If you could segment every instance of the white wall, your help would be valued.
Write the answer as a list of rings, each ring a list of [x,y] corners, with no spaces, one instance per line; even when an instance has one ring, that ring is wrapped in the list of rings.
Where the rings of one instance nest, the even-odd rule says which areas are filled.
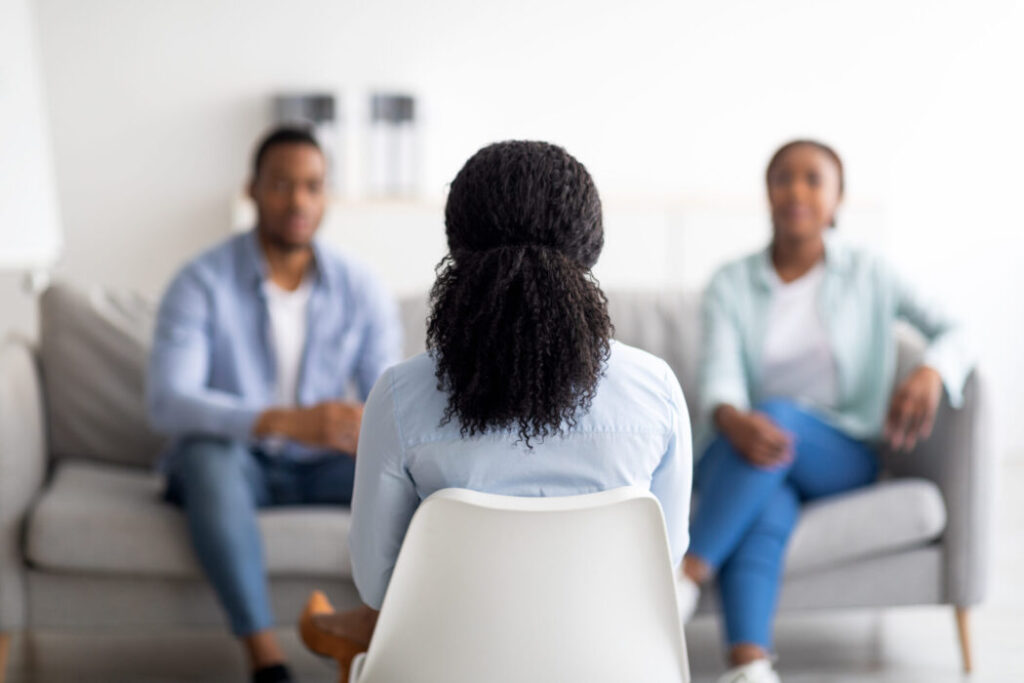
[[[29,0],[0,0],[0,338],[12,330],[31,337],[35,327],[35,313],[32,299],[24,285],[26,272],[51,266],[59,254],[61,241],[55,182],[43,94],[42,77],[34,18]]]
[[[267,122],[269,94],[280,90],[323,89],[355,93],[377,86],[410,89],[421,97],[424,197],[417,210],[438,215],[446,184],[474,149],[497,138],[542,138],[562,143],[589,166],[607,202],[608,250],[598,272],[606,286],[700,283],[720,259],[756,246],[767,237],[761,177],[765,160],[778,144],[791,136],[818,136],[836,145],[847,163],[849,208],[841,229],[891,255],[925,286],[967,317],[976,332],[1005,417],[1024,411],[1024,363],[1016,349],[1024,339],[1023,274],[1016,262],[1024,251],[1024,232],[1016,201],[1024,182],[1019,68],[1024,61],[1022,4],[1013,2],[862,1],[858,2],[688,2],[561,0],[377,0],[373,2],[178,0],[174,2],[38,0],[37,8],[66,242],[62,271],[73,278],[157,292],[175,268],[192,253],[226,234],[254,139]],[[415,285],[398,274],[428,279],[440,243],[422,231],[443,228],[418,220],[387,225],[408,239],[374,240],[369,217],[350,241],[401,289]],[[1024,420],[1000,419],[1002,443],[1024,452]],[[394,250],[416,268],[389,268]]]
[[[0,269],[27,268],[51,265],[61,248],[56,194],[35,41],[36,37],[29,0],[0,0]]]

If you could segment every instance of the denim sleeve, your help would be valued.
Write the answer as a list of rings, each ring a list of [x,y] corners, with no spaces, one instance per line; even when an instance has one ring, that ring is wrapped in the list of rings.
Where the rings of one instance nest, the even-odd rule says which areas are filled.
[[[363,283],[363,299],[367,308],[368,323],[365,329],[355,373],[355,377],[361,400],[366,400],[375,384],[384,371],[401,360],[402,340],[402,330],[396,303],[382,284],[378,283],[374,278],[368,276]]]
[[[700,367],[700,404],[702,420],[710,423],[713,412],[718,405],[731,405],[742,411],[749,409],[750,402],[744,367],[743,350],[740,333],[730,303],[731,296],[735,295],[726,277],[720,273],[713,278],[704,295],[702,305],[702,341],[701,345],[702,361]]]
[[[208,388],[207,383],[211,360],[210,326],[211,306],[207,289],[192,268],[186,268],[174,280],[163,297],[158,311],[147,376],[146,398],[150,424],[156,431],[172,436],[203,434],[241,440],[250,439],[254,423],[261,411],[245,404],[238,396]]]
[[[959,407],[963,401],[963,388],[975,362],[967,336],[966,330],[935,301],[925,296],[892,268],[884,265],[888,272],[886,276],[891,284],[895,297],[896,315],[916,328],[929,341],[921,363],[933,368],[940,374],[952,407]]]
[[[665,519],[673,566],[677,567],[681,562],[689,543],[688,535],[693,466],[691,426],[684,396],[679,383],[671,369],[666,366],[665,384],[669,389],[670,418],[672,426],[663,458],[653,474],[650,489],[660,502]]]
[[[413,482],[404,465],[404,451],[394,401],[393,371],[386,371],[371,391],[365,407],[358,445],[349,537],[349,544],[354,582],[363,602],[374,609],[380,609],[407,529],[420,501]]]

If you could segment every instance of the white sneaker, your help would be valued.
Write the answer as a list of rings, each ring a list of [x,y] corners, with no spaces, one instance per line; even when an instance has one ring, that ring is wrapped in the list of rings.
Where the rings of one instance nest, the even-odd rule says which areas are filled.
[[[699,600],[700,594],[700,589],[699,585],[680,572],[677,576],[676,585],[677,602],[681,621],[684,625],[689,622],[695,614]]]
[[[718,683],[781,683],[779,676],[774,670],[769,659],[760,659],[748,664],[730,669],[718,679]]]

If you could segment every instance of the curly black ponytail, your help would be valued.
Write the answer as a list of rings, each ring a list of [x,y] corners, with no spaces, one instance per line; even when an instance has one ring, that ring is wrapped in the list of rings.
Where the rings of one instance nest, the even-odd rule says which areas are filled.
[[[588,409],[609,355],[612,330],[605,297],[590,272],[603,246],[601,206],[597,191],[585,167],[559,147],[544,143],[515,141],[493,144],[477,152],[464,166],[451,185],[446,208],[446,230],[450,252],[438,266],[438,276],[432,291],[427,343],[436,359],[439,388],[449,395],[444,421],[458,418],[464,436],[496,429],[513,429],[524,442],[560,433],[565,425],[574,425],[579,411]]]

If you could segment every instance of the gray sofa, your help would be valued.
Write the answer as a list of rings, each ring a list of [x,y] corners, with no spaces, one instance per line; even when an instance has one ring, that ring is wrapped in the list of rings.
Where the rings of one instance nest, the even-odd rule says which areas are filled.
[[[224,626],[223,616],[194,559],[181,513],[161,501],[162,479],[152,468],[163,442],[146,428],[143,411],[143,370],[153,316],[153,303],[128,295],[56,285],[40,299],[41,332],[37,346],[11,338],[0,347],[0,634],[0,648],[12,632],[40,630],[94,633]],[[956,606],[966,629],[966,609],[984,597],[993,455],[988,447],[983,379],[974,372],[967,383],[965,407],[955,411],[943,404],[934,435],[910,454],[886,458],[886,477],[877,485],[807,506],[789,547],[781,610],[794,610],[934,604]],[[342,607],[357,603],[347,549],[348,514],[341,508],[277,508],[260,514],[276,613],[284,623],[293,620],[309,590],[321,587]],[[677,372],[692,411],[696,408],[695,371],[699,339],[698,294],[684,292],[610,292],[609,299],[617,338],[664,357]],[[423,349],[425,301],[402,302],[408,355]],[[901,369],[910,368],[920,344],[900,338]],[[706,591],[702,611],[714,609],[713,591]]]

